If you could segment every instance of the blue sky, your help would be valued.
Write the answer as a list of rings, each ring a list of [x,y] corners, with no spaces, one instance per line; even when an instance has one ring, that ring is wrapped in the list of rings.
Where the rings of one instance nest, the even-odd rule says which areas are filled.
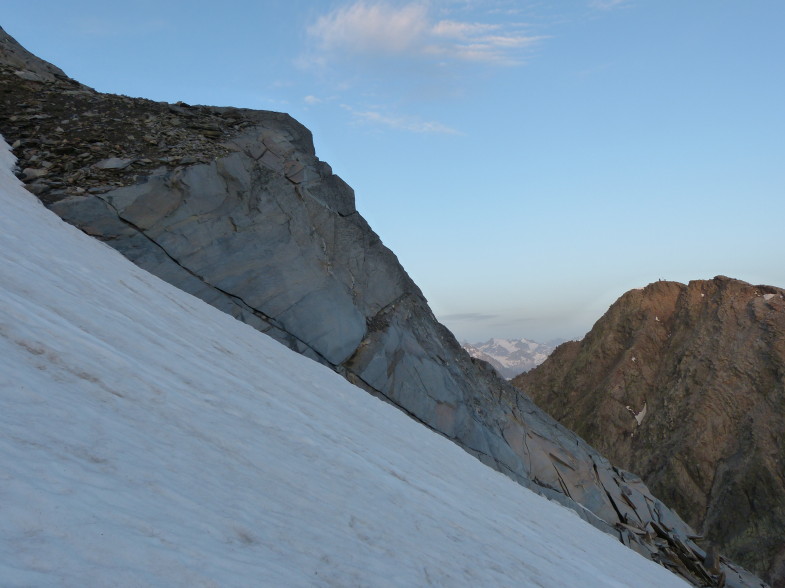
[[[356,190],[358,208],[423,290],[437,316],[461,339],[480,341],[493,336],[544,340],[581,337],[621,293],[662,278],[685,282],[721,274],[752,282],[785,287],[782,229],[785,213],[785,6],[781,0],[701,0],[427,1],[286,0],[205,2],[3,0],[2,26],[27,48],[96,90],[169,101],[239,106],[288,112],[312,130],[318,155]]]

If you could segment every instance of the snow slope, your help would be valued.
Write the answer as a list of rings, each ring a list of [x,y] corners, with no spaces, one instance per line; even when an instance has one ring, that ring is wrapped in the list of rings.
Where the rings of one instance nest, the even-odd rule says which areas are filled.
[[[392,408],[354,387],[333,372],[294,353],[260,333],[133,266],[117,252],[77,231],[44,209],[10,174],[11,157],[3,141],[0,151],[0,435],[0,586],[13,586],[685,586],[680,579],[582,521],[576,514],[527,491]]]

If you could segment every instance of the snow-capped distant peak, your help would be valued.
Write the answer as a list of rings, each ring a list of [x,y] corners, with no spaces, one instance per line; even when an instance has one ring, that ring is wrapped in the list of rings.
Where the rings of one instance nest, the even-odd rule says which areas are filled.
[[[490,363],[503,377],[509,379],[519,374],[532,369],[544,361],[553,350],[555,346],[539,343],[526,339],[514,339],[493,338],[481,343],[462,343],[463,348],[472,356]]]

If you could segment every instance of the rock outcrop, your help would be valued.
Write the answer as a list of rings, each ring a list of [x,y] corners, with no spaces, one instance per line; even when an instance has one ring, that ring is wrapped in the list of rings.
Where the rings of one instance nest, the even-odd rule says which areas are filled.
[[[637,472],[654,491],[721,550],[777,586],[785,586],[785,324],[785,290],[768,286],[756,286],[724,277],[688,283],[660,282],[624,294],[595,325],[583,341],[563,344],[539,367],[513,381],[561,423],[580,434],[617,464]]]
[[[6,55],[13,42],[0,28],[0,129],[19,159],[19,175],[33,193],[62,218],[117,249],[140,266],[344,375],[347,379],[391,403],[512,479],[574,509],[581,517],[699,585],[758,586],[760,581],[725,559],[711,566],[692,529],[654,497],[636,476],[617,469],[583,441],[553,420],[483,363],[472,361],[448,330],[436,321],[420,291],[356,210],[352,189],[315,156],[310,132],[286,114],[163,103],[97,93],[67,78],[34,79]]]

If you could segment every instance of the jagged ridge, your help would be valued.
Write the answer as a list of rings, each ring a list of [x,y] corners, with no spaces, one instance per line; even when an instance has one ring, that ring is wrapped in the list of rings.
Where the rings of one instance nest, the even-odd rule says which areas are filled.
[[[639,472],[652,489],[725,553],[759,573],[775,586],[785,586],[785,445],[785,290],[769,286],[756,286],[721,276],[708,280],[695,280],[686,285],[674,282],[658,282],[623,295],[596,324],[583,341],[562,344],[542,366],[513,380],[543,408],[594,445],[621,466]]]

